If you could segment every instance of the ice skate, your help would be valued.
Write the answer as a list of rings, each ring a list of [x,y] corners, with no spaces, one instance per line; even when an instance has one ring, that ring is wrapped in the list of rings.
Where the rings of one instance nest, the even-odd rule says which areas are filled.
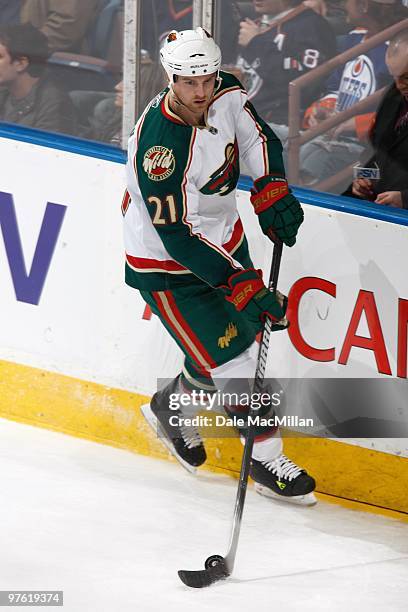
[[[317,501],[313,492],[315,488],[315,480],[303,469],[298,466],[283,454],[271,461],[260,461],[253,459],[251,460],[250,475],[255,482],[255,489],[259,494],[279,500],[302,505],[314,505]]]
[[[201,437],[196,427],[182,423],[185,417],[179,409],[169,409],[169,398],[172,393],[179,393],[179,379],[178,377],[163,389],[155,393],[150,404],[146,404],[141,407],[142,413],[150,425],[158,435],[160,440],[176,458],[186,470],[192,473],[196,473],[196,468],[204,463],[207,457]],[[191,419],[192,415],[186,417]]]

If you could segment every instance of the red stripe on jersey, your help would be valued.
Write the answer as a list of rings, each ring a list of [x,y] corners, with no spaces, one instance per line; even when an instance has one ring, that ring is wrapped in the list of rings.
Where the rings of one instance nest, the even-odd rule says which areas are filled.
[[[148,258],[142,258],[133,256],[126,254],[126,258],[128,262],[133,268],[142,269],[158,269],[167,272],[188,271],[185,267],[175,261],[171,260],[159,260]]]
[[[173,260],[159,260],[151,258],[144,258],[133,256],[126,254],[126,258],[130,266],[135,269],[142,270],[156,270],[170,273],[179,272],[191,273],[188,269],[177,262]],[[230,238],[222,247],[228,252],[232,252],[239,245],[242,240],[244,232],[241,219],[238,219],[234,226],[232,234]]]
[[[211,375],[209,371],[203,368],[196,366],[198,365],[194,363],[190,365],[192,365],[198,374],[206,378],[211,378]]]
[[[223,246],[223,247],[227,252],[231,253],[239,243],[242,239],[244,232],[243,226],[240,217],[235,224],[232,234],[230,238]]]
[[[128,208],[131,201],[131,198],[129,193],[126,189],[122,200],[122,206],[121,206],[123,217],[126,213]]]
[[[153,314],[150,305],[146,304],[142,317],[143,320],[151,320]]]
[[[194,362],[198,364],[199,368],[207,369],[213,367],[211,358],[207,359],[206,355],[208,355],[197,337],[185,321],[178,310],[173,297],[170,291],[159,292],[155,291],[152,296],[164,321],[166,322],[186,352]]]
[[[164,291],[170,306],[177,320],[183,328],[199,351],[203,356],[211,369],[217,367],[217,364],[213,360],[198,337],[191,328],[183,317],[182,314],[178,308],[172,293],[171,291]]]

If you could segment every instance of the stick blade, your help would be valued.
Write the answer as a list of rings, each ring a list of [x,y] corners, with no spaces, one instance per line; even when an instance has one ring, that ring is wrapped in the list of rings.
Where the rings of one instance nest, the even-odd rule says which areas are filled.
[[[219,557],[216,564],[212,566],[207,566],[206,569],[193,571],[185,570],[179,570],[178,573],[179,577],[184,584],[192,588],[201,588],[210,586],[216,582],[227,578],[230,574],[227,568],[225,560],[221,557]]]

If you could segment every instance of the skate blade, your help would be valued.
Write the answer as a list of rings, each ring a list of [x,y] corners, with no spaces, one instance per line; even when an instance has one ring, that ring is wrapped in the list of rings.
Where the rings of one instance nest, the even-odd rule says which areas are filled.
[[[304,495],[292,496],[286,496],[280,495],[276,493],[268,487],[265,486],[258,483],[254,483],[255,489],[257,493],[261,495],[278,501],[296,505],[309,506],[315,505],[318,502],[313,492]]]
[[[177,460],[189,473],[193,474],[197,474],[197,468],[191,465],[182,458],[176,453],[173,445],[166,435],[160,424],[151,409],[150,404],[146,404],[141,407],[141,411],[146,420],[157,436],[159,440],[170,452]]]

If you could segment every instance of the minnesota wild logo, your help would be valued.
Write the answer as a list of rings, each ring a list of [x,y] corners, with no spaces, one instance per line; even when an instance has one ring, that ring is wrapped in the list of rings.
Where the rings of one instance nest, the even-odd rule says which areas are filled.
[[[200,190],[200,192],[206,195],[218,194],[221,195],[226,195],[232,191],[236,186],[239,176],[239,153],[237,140],[234,141],[236,142],[227,144],[225,150],[225,159],[222,165],[211,174],[210,179]]]
[[[158,146],[151,147],[145,154],[143,160],[143,168],[150,180],[159,181],[166,179],[174,172],[175,166],[175,160],[173,151],[165,147],[157,145]]]
[[[237,327],[234,323],[230,322],[228,326],[225,331],[225,335],[218,338],[218,345],[221,349],[228,348],[230,344],[231,341],[238,336],[238,332]]]

